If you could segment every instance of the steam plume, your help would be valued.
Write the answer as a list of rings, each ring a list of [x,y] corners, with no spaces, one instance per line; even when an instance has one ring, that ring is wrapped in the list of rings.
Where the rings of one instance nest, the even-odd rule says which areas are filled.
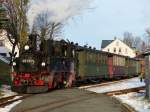
[[[34,20],[39,13],[46,11],[49,13],[49,20],[52,22],[63,22],[77,15],[79,15],[83,12],[82,11],[88,8],[90,3],[93,0],[31,0],[31,5],[28,12],[27,17],[28,15],[28,20],[30,28],[32,27],[33,23]]]

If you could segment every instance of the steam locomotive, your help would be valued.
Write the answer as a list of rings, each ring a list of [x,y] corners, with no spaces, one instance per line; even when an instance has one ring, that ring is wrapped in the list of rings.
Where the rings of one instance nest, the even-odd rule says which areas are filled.
[[[75,83],[90,82],[95,81],[99,81],[102,79],[107,79],[131,77],[135,76],[142,73],[145,66],[142,64],[142,60],[131,58],[124,56],[114,54],[105,52],[90,48],[86,46],[80,46],[72,42],[68,42],[64,40],[57,41],[55,40],[47,40],[38,44],[37,35],[33,34],[29,36],[29,40],[20,53],[19,57],[15,59],[13,63],[14,71],[11,75],[12,79],[12,90],[16,92],[23,93],[38,93],[45,92],[52,89],[56,88],[71,87]]]

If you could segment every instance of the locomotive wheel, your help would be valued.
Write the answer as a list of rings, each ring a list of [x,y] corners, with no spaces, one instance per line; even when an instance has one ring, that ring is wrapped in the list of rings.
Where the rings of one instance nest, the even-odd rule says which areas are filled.
[[[53,88],[56,89],[54,88],[58,89],[65,88],[65,84],[64,84],[60,82],[54,81],[53,84]]]
[[[57,88],[62,89],[60,88],[65,88],[65,85],[63,83],[59,82],[57,86]]]
[[[54,90],[56,88],[58,88],[58,82],[56,81],[53,82],[53,86]]]

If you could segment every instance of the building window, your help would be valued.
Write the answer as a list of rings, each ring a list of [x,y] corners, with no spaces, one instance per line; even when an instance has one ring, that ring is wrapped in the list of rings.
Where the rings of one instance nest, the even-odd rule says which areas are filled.
[[[3,42],[0,41],[0,46],[4,46]]]
[[[116,48],[114,48],[114,54],[116,52]]]
[[[5,53],[0,53],[0,55],[6,57],[8,55]]]
[[[119,53],[121,53],[121,48],[119,48]]]
[[[108,53],[110,51],[108,48]]]

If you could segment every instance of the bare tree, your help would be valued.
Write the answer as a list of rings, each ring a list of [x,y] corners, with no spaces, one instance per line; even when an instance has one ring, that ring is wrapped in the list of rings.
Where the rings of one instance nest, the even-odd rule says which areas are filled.
[[[146,31],[147,37],[150,37],[150,28],[147,28]]]
[[[144,52],[147,50],[147,46],[145,42],[143,41],[142,40],[141,47],[141,51]]]
[[[147,49],[150,49],[150,28],[148,28],[145,30],[146,32],[144,36],[144,41],[146,45]]]
[[[123,42],[127,44],[129,47],[134,47],[132,46],[134,38],[132,34],[133,33],[125,32],[124,33]]]
[[[40,40],[39,40],[41,44],[41,48],[46,48],[42,50],[44,53],[47,53],[46,47],[47,45],[47,41],[45,40],[49,39],[52,40],[56,37],[60,35],[61,35],[62,27],[63,29],[63,24],[61,23],[51,22],[53,21],[49,20],[49,15],[48,11],[44,11],[46,12],[43,12],[38,15],[37,16],[34,21],[34,23],[32,29],[32,33],[36,33],[39,34]]]
[[[43,12],[38,15],[37,16],[34,22],[33,29],[32,27],[32,32],[38,32],[39,36],[40,34],[41,41],[48,39],[53,39],[53,38],[58,36],[61,35],[62,27],[63,29],[63,24],[61,23],[51,22],[49,19],[49,15],[48,11],[44,11],[46,12]]]
[[[140,51],[141,46],[142,42],[142,41],[141,37],[137,36],[138,37],[133,38],[133,41],[132,46],[136,48],[136,50]]]
[[[6,7],[7,11],[7,17],[9,18],[9,22],[8,20],[7,25],[5,29],[7,32],[7,36],[9,40],[12,45],[11,57],[11,61],[13,61],[13,57],[15,54],[15,50],[17,46],[20,49],[22,49],[25,44],[27,40],[27,35],[28,35],[27,33],[28,27],[26,15],[28,7],[28,2],[30,1],[26,0],[4,0],[0,2]]]

